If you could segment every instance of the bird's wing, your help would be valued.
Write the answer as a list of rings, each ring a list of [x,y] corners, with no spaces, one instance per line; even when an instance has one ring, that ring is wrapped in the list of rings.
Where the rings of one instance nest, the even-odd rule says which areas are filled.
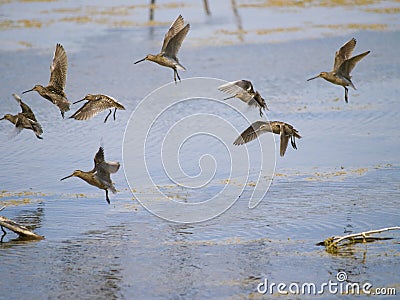
[[[101,167],[101,169],[107,172],[112,174],[117,172],[118,171],[120,167],[120,163],[118,162],[106,162],[104,161],[103,163],[99,164],[99,167]]]
[[[23,102],[19,95],[15,94],[12,94],[15,99],[19,104],[21,108],[23,114],[28,118],[34,121],[36,121],[35,115],[34,114],[28,105]]]
[[[242,88],[248,92],[251,93],[255,93],[253,86],[251,82],[247,80],[240,80],[236,82],[236,85]]]
[[[353,38],[349,41],[338,50],[335,54],[335,58],[333,70],[335,72],[339,69],[340,65],[346,60],[350,58],[353,51],[356,45],[356,39]]]
[[[231,90],[234,91],[238,88],[240,88],[250,93],[254,92],[253,86],[251,82],[247,80],[239,80],[235,81],[229,82],[218,87],[219,90],[225,92],[232,93]]]
[[[248,103],[248,105],[262,108],[266,110],[270,110],[269,109],[265,101],[257,91],[252,98]]]
[[[283,157],[285,153],[287,148],[290,135],[287,135],[285,132],[285,127],[284,125],[280,125],[280,156],[282,156]]]
[[[104,151],[103,147],[99,147],[99,149],[95,155],[94,160],[95,169],[100,163],[101,163],[105,161],[104,155]]]
[[[103,147],[99,147],[99,149],[94,158],[95,170],[100,172],[115,173],[118,171],[120,167],[120,163],[118,162],[106,162],[105,159],[104,155],[104,151]]]
[[[259,107],[261,106],[258,102],[253,96],[249,101],[248,104],[250,106]]]
[[[171,57],[177,61],[178,61],[177,56],[179,50],[182,44],[182,43],[186,36],[190,28],[190,24],[187,24],[187,25],[171,38],[165,47],[164,51],[165,55]]]
[[[70,107],[71,103],[64,97],[60,96],[58,97],[53,99],[54,103],[57,105],[60,110],[60,111],[65,112],[70,110]]]
[[[50,74],[49,86],[53,86],[55,88],[59,90],[64,90],[66,83],[67,66],[68,64],[66,52],[61,44],[57,44],[56,49],[54,55],[52,64],[50,68],[51,76]]]
[[[14,129],[10,134],[11,137],[14,137],[18,135],[23,129],[23,127],[21,126],[17,126],[17,122],[14,127]]]
[[[32,121],[31,122],[32,128],[36,135],[41,135],[43,132],[43,130],[41,126],[38,122]]]
[[[241,145],[249,142],[255,139],[261,134],[268,131],[272,131],[269,122],[259,121],[257,121],[252,124],[244,131],[241,134],[234,142],[233,144],[236,145]]]
[[[19,134],[22,129],[27,128],[31,128],[31,125],[28,119],[21,113],[20,112],[17,116],[16,123],[15,121],[15,126],[18,130],[17,134]]]
[[[100,100],[92,100],[87,102],[73,114],[70,118],[73,118],[77,120],[87,120],[93,117],[104,110],[109,109],[115,107],[110,102],[99,99]]]
[[[161,52],[165,52],[168,44],[172,37],[173,37],[179,32],[183,29],[184,25],[184,20],[182,16],[180,14],[175,21],[173,23],[166,34],[165,35],[162,47]]]
[[[232,95],[230,96],[236,97],[248,104],[253,105],[249,103],[253,98],[252,94],[253,90],[253,87],[250,81],[244,80],[239,80],[237,81],[229,82],[218,87],[218,91],[219,90],[226,93]]]
[[[17,116],[17,120],[16,121],[15,126],[17,130],[17,134],[19,134],[22,129],[29,129],[34,131],[36,135],[41,135],[43,132],[41,125],[38,122],[28,118],[25,114],[21,113],[20,112]]]
[[[114,193],[116,193],[116,191],[111,180],[110,173],[107,172],[100,168],[96,168],[94,175],[94,177],[102,183],[109,189]]]
[[[351,72],[359,61],[371,52],[369,51],[365,51],[367,52],[362,53],[344,61],[340,66],[337,72],[338,75],[343,76],[347,78],[351,78],[350,75]]]
[[[103,161],[101,162],[96,164],[95,167],[95,172],[94,174],[95,178],[102,182],[104,185],[114,193],[116,193],[116,190],[113,184],[111,179],[110,174],[113,173],[117,172],[120,166],[119,162],[107,162]],[[103,158],[104,160],[104,155]],[[96,162],[96,157],[95,160]]]

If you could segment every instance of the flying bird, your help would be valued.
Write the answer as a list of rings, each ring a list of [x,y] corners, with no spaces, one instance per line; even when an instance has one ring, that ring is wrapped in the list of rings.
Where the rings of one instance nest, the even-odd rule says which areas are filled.
[[[69,118],[73,118],[77,120],[87,120],[93,117],[99,113],[105,110],[109,109],[109,112],[105,118],[104,122],[105,124],[112,111],[114,107],[114,112],[113,117],[115,121],[115,117],[117,109],[121,110],[125,110],[125,107],[115,99],[109,96],[101,94],[87,94],[84,98],[73,103],[74,104],[87,100],[88,101]]]
[[[308,81],[315,79],[320,77],[334,84],[339,85],[344,87],[345,91],[345,102],[348,103],[348,90],[347,86],[351,86],[354,90],[356,88],[351,80],[352,76],[350,74],[358,62],[371,52],[367,51],[358,55],[351,57],[353,51],[356,45],[356,39],[352,38],[335,53],[335,58],[334,63],[333,70],[329,72],[322,72],[318,75],[307,80]]]
[[[64,91],[66,83],[67,69],[68,64],[66,52],[61,44],[57,44],[53,59],[52,65],[50,67],[50,77],[49,84],[45,87],[41,85],[37,84],[32,89],[22,92],[25,93],[32,91],[36,91],[44,98],[57,105],[60,110],[62,116],[64,119],[64,113],[70,109],[70,104]]]
[[[256,121],[249,127],[244,131],[241,134],[234,142],[234,145],[241,145],[249,142],[255,139],[260,135],[266,132],[270,132],[280,135],[280,156],[284,156],[288,145],[289,137],[291,142],[293,149],[297,149],[295,141],[296,138],[300,139],[301,137],[296,129],[291,125],[287,123],[279,121]]]
[[[106,162],[104,156],[104,151],[102,147],[100,147],[94,158],[94,168],[90,171],[84,172],[86,171],[76,170],[70,175],[61,179],[61,181],[71,177],[78,177],[82,179],[91,185],[95,186],[101,189],[105,190],[106,198],[107,203],[110,204],[108,193],[108,189],[115,193],[117,192],[112,181],[111,182],[110,174],[115,173],[119,170],[120,165],[119,162]]]
[[[135,62],[134,64],[147,60],[152,61],[166,67],[172,68],[174,72],[174,81],[177,82],[176,77],[181,80],[177,70],[187,70],[179,62],[177,55],[182,43],[186,36],[190,28],[190,24],[186,24],[184,27],[184,19],[180,14],[173,23],[166,34],[164,40],[161,50],[161,52],[155,55],[149,54],[144,58]]]
[[[6,119],[7,120],[14,124],[17,130],[17,134],[21,132],[23,128],[24,129],[28,129],[33,131],[38,139],[42,139],[41,135],[43,132],[41,125],[37,121],[35,116],[33,112],[27,104],[23,102],[17,94],[12,95],[19,104],[21,108],[21,112],[16,115],[7,114],[2,118],[0,120]]]
[[[218,87],[219,90],[226,93],[232,95],[224,99],[225,100],[233,98],[237,98],[248,104],[249,106],[253,106],[259,108],[260,115],[262,118],[263,111],[269,110],[264,99],[261,96],[258,91],[255,91],[251,82],[247,80],[239,80],[237,81],[229,82]]]

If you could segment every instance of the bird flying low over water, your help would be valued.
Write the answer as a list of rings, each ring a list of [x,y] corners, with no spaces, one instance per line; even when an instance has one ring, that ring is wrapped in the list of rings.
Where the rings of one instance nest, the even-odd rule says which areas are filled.
[[[269,110],[264,99],[261,96],[258,91],[255,91],[251,82],[247,80],[239,80],[237,81],[229,82],[218,87],[219,90],[226,93],[232,95],[224,99],[225,100],[233,98],[237,98],[248,104],[249,106],[253,106],[259,108],[260,115],[262,118],[263,111]]]
[[[117,192],[111,179],[110,174],[115,173],[119,170],[120,165],[119,162],[106,162],[104,156],[104,151],[102,147],[100,147],[94,158],[94,168],[90,171],[84,172],[86,171],[76,170],[70,175],[61,179],[61,181],[71,177],[78,177],[84,180],[89,184],[97,187],[101,189],[105,190],[107,203],[110,204],[108,193],[108,189],[115,193]]]
[[[18,134],[24,129],[28,129],[33,131],[38,139],[42,139],[41,135],[43,132],[41,125],[38,123],[34,114],[28,105],[24,103],[21,99],[16,93],[12,95],[19,104],[21,108],[22,112],[15,115],[7,114],[2,118],[0,120],[6,119],[7,120],[14,124],[16,129]]]
[[[297,149],[295,138],[301,139],[301,137],[296,129],[291,125],[284,122],[278,121],[256,121],[249,127],[244,131],[241,134],[234,142],[234,145],[241,145],[249,142],[255,139],[260,135],[265,132],[269,132],[280,135],[280,156],[284,157],[288,144],[289,139],[290,137],[291,144],[294,149]]]
[[[115,121],[115,117],[117,109],[121,110],[125,110],[125,107],[115,99],[109,96],[101,94],[87,94],[84,98],[73,103],[74,104],[83,101],[87,100],[88,101],[69,118],[73,118],[77,120],[85,120],[89,119],[93,117],[104,110],[109,109],[109,112],[104,121],[105,124],[112,111],[114,107],[114,112],[113,117]]]
[[[166,67],[172,68],[174,71],[174,81],[177,82],[176,77],[181,80],[177,70],[187,70],[179,62],[177,55],[182,43],[186,36],[190,28],[190,24],[186,24],[184,27],[184,19],[180,14],[173,23],[166,34],[164,40],[161,50],[161,52],[155,55],[149,54],[144,58],[135,62],[134,64],[147,60],[152,61]]]
[[[345,91],[345,102],[348,103],[348,90],[347,86],[350,86],[354,89],[356,89],[354,85],[351,80],[352,76],[350,74],[358,62],[363,58],[371,52],[367,51],[358,55],[351,57],[353,51],[356,45],[356,39],[352,38],[335,53],[335,58],[334,63],[333,70],[329,72],[322,72],[318,75],[307,80],[308,81],[315,79],[320,77],[334,84],[339,85],[344,87]]]
[[[64,89],[65,89],[68,63],[66,52],[61,44],[57,44],[53,59],[52,65],[50,67],[50,78],[49,83],[45,88],[41,85],[35,85],[32,89],[22,92],[25,93],[32,91],[36,91],[44,98],[57,105],[60,110],[62,116],[64,119],[64,113],[70,109],[70,103],[67,98]]]

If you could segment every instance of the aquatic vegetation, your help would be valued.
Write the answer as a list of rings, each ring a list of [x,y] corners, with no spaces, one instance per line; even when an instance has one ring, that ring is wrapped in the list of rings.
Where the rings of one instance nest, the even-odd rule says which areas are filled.
[[[247,3],[243,3],[238,5],[239,7],[250,8],[279,8],[298,7],[303,8],[308,7],[306,8],[313,7],[326,7],[347,6],[355,6],[370,5],[375,4],[381,2],[378,0],[325,0],[321,1],[317,0],[307,0],[303,1],[291,0],[286,1],[282,0],[267,0],[263,1],[248,1]]]
[[[345,179],[349,176],[363,176],[367,171],[368,173],[368,168],[356,168],[358,169],[354,169],[344,170],[345,169],[335,171],[325,172],[315,172],[312,177],[308,177],[304,180],[311,181],[334,180],[339,180],[341,181]]]

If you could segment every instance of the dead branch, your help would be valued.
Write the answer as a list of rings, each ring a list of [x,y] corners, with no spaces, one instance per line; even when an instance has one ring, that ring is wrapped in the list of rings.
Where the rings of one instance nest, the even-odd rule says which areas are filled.
[[[369,237],[370,235],[387,231],[396,230],[400,230],[400,227],[387,227],[389,228],[384,228],[380,229],[367,231],[343,236],[336,236],[328,238],[324,240],[323,244],[328,252],[331,252],[337,249],[339,243],[345,240],[349,240],[353,242],[357,240],[358,239],[362,238],[363,242],[367,242],[369,240],[374,238]]]
[[[25,239],[30,239],[37,240],[44,239],[44,237],[36,234],[24,226],[21,225],[5,217],[1,216],[0,217],[0,228],[1,226],[3,232],[5,232],[3,228],[4,227],[16,233],[21,237]]]

